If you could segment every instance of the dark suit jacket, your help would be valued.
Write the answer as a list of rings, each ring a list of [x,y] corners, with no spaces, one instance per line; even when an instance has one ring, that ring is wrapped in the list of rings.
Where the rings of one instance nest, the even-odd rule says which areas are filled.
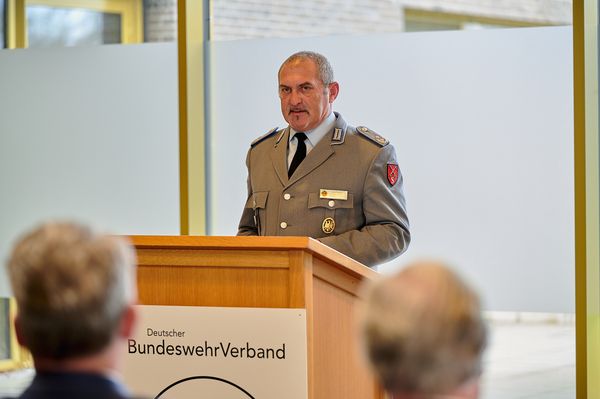
[[[122,399],[129,398],[128,393],[124,386],[113,380],[97,374],[38,372],[34,378],[31,384],[18,399],[44,399],[48,398],[65,399]]]

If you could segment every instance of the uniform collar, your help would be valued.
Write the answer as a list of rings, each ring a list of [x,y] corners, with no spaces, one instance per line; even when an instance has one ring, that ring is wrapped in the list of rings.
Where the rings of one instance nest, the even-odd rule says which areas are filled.
[[[333,129],[336,124],[336,115],[332,111],[324,120],[323,122],[314,129],[306,132],[307,140],[309,141],[313,148]],[[290,134],[287,141],[291,141],[296,132],[290,125]]]

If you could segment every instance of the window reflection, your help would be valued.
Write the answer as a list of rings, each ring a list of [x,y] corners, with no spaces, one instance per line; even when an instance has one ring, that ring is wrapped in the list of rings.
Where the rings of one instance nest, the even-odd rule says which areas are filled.
[[[105,13],[82,9],[60,8],[33,5],[26,7],[28,43],[30,47],[72,46],[102,44],[112,44],[121,42],[121,16],[117,14]]]

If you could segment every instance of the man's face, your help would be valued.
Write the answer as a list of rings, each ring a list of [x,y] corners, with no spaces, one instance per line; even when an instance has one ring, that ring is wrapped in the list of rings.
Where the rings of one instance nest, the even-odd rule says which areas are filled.
[[[316,128],[331,112],[333,102],[337,96],[339,89],[337,82],[330,83],[326,88],[319,78],[316,63],[309,59],[302,59],[286,65],[281,69],[279,76],[279,94],[282,113],[284,118],[294,130],[304,132]]]

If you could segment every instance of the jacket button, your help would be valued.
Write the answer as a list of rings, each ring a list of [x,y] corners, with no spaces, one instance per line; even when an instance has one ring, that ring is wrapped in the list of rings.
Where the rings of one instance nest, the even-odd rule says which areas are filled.
[[[283,197],[285,201],[286,199],[286,201],[288,200],[292,197],[291,196],[289,193],[285,193]]]
[[[329,207],[333,207],[335,206],[335,202],[334,200],[330,200],[328,203]]]
[[[281,222],[280,225],[281,228],[284,229],[288,227],[286,226],[288,226],[286,222]]]

